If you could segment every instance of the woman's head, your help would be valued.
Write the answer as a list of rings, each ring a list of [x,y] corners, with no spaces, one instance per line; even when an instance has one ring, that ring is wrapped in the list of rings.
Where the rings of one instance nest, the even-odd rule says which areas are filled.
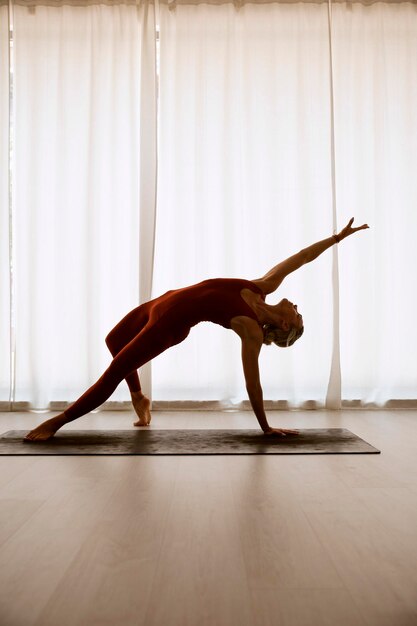
[[[298,307],[287,299],[285,298],[276,305],[269,308],[269,318],[264,326],[264,343],[267,345],[274,343],[280,347],[290,347],[295,341],[301,337],[304,331],[303,318],[298,312]]]
[[[304,331],[304,326],[298,327],[293,326],[289,330],[285,330],[276,326],[269,324],[265,324],[263,328],[264,332],[264,339],[263,343],[267,345],[274,343],[280,347],[288,347],[294,344],[296,340],[300,338]]]
[[[289,347],[303,334],[304,330],[303,318],[299,312],[297,305],[285,298],[275,305],[264,305],[262,310],[263,316],[264,343],[267,345],[274,343],[280,347]]]

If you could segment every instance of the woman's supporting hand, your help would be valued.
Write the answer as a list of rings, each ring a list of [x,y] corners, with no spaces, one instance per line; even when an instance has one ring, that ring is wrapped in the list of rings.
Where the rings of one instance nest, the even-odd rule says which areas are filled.
[[[264,430],[264,434],[267,436],[276,437],[284,437],[287,435],[298,435],[299,431],[295,430],[283,429],[269,428],[268,430]]]
[[[358,231],[369,228],[368,224],[364,224],[358,227],[352,227],[353,221],[354,223],[354,218],[352,217],[348,223],[336,236],[339,241]]]

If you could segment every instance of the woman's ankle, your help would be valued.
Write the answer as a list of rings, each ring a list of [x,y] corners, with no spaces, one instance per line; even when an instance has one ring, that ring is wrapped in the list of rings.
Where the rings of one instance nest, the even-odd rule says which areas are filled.
[[[68,423],[72,419],[68,419],[68,418],[65,414],[65,412],[63,412],[47,421],[49,422],[59,426],[60,427]]]
[[[131,394],[132,399],[140,401],[141,400],[146,397],[144,395],[142,392],[143,391],[132,391]]]

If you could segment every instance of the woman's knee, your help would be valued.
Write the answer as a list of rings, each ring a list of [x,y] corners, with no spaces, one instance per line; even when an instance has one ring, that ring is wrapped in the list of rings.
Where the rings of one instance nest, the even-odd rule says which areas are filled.
[[[106,344],[110,351],[111,353],[114,348],[115,350],[115,339],[113,331],[109,331],[111,332],[106,336],[105,341]]]
[[[130,313],[109,332],[105,339],[105,342],[110,351],[114,356],[120,352],[123,348],[145,329],[149,321],[149,317],[146,311],[135,310]]]

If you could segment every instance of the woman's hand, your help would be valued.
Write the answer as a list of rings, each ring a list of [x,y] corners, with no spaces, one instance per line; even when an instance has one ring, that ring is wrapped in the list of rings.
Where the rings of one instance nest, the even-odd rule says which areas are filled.
[[[276,437],[284,437],[287,435],[298,435],[299,433],[300,432],[296,430],[282,429],[269,428],[268,430],[264,431],[265,436]]]
[[[336,236],[339,241],[360,230],[367,229],[370,227],[366,224],[364,224],[358,227],[352,228],[352,225],[354,221],[354,220],[353,216],[350,221],[348,223]]]

